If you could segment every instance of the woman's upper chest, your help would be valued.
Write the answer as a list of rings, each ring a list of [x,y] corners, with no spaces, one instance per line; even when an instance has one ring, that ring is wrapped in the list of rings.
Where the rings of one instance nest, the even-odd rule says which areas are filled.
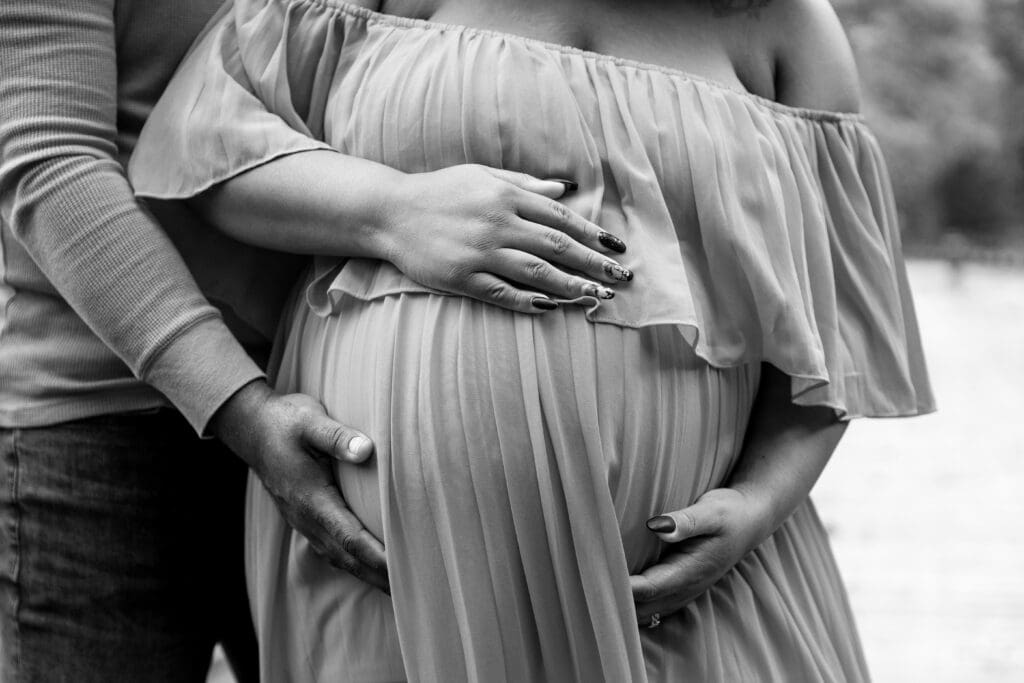
[[[750,118],[745,107],[735,107],[736,93],[719,86],[706,87],[688,75],[693,67],[666,59],[651,63],[649,53],[634,54],[633,62],[592,50],[595,33],[560,34],[557,21],[545,21],[543,31],[528,30],[533,24],[515,24],[515,15],[489,20],[437,12],[424,17],[350,9],[340,12],[345,43],[329,42],[337,51],[337,63],[316,54],[306,67],[293,70],[309,79],[326,78],[332,82],[326,89],[303,85],[297,90],[329,92],[322,115],[310,119],[312,128],[336,149],[410,172],[422,172],[464,163],[477,163],[543,175],[562,175],[595,185],[611,180],[623,196],[637,197],[658,185],[685,187],[690,173],[687,146],[708,146],[707,126],[686,124],[691,118],[725,122],[737,115]],[[710,47],[702,51],[710,63],[718,53]],[[671,70],[685,65],[686,74]]]
[[[763,21],[758,11],[721,12],[713,8],[711,0],[640,0],[626,4],[615,0],[460,0],[386,0],[375,2],[365,0],[359,3],[388,14],[495,31],[680,70],[772,99],[774,92],[770,22]]]

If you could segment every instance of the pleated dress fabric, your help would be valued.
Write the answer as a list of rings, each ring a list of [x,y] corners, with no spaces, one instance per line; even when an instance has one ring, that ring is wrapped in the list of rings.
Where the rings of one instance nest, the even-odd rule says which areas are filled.
[[[379,448],[370,466],[338,468],[338,481],[355,512],[386,545],[393,593],[391,598],[327,565],[288,527],[259,483],[250,487],[248,540],[249,586],[268,681],[862,681],[868,678],[847,600],[822,528],[810,502],[704,595],[654,629],[638,629],[628,579],[666,550],[644,526],[647,517],[687,505],[724,481],[740,450],[763,362],[790,375],[794,402],[832,407],[840,417],[914,415],[933,408],[902,258],[888,178],[876,141],[858,116],[786,107],[685,73],[495,32],[394,17],[327,0],[237,0],[224,8],[195,46],[144,130],[130,169],[136,188],[144,197],[185,198],[273,158],[312,149],[334,149],[415,173],[472,162],[581,183],[566,205],[626,240],[630,250],[621,259],[637,276],[612,302],[583,297],[542,316],[519,315],[418,286],[386,262],[316,259],[282,331],[278,387],[319,397],[332,415],[369,433]]]

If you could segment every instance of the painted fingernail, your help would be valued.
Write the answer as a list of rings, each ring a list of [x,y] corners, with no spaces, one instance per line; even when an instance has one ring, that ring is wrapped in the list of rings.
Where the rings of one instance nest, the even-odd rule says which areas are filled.
[[[539,297],[535,297],[530,301],[534,307],[543,310],[553,310],[558,308],[558,304],[555,302],[549,299]]]
[[[585,293],[596,298],[607,300],[613,299],[615,295],[614,291],[606,287],[595,284],[590,284],[585,289]]]
[[[670,517],[665,515],[650,518],[646,523],[647,527],[653,532],[658,533],[671,533],[675,531],[676,527],[674,520]]]
[[[578,183],[574,181],[565,179],[553,178],[552,181],[561,183],[565,188],[564,192],[566,194],[574,192],[579,189]]]
[[[631,281],[633,278],[633,273],[629,270],[612,261],[606,261],[603,265],[604,271],[608,276],[621,281]]]
[[[619,253],[624,253],[626,250],[626,245],[617,237],[607,232],[601,231],[598,235],[598,241],[607,248]]]

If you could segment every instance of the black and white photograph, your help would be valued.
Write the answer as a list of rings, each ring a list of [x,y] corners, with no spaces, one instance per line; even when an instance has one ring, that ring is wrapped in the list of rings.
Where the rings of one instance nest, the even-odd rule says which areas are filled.
[[[1024,0],[0,0],[0,683],[1018,683],[1024,674]]]

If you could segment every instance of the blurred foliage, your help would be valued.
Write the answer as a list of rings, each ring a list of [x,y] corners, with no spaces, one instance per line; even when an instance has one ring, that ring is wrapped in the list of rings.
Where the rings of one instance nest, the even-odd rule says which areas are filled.
[[[884,147],[891,169],[907,243],[932,245],[950,233],[959,233],[982,245],[1024,244],[1024,0],[832,0],[849,34],[861,73],[865,113]]]

